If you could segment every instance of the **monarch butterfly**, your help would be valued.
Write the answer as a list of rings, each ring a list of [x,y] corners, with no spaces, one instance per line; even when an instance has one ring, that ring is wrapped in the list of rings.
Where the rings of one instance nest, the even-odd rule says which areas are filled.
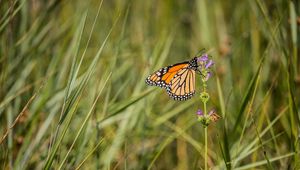
[[[175,100],[187,100],[191,98],[195,93],[195,74],[196,72],[200,72],[198,69],[199,66],[197,62],[197,57],[196,57],[191,60],[165,67],[160,69],[147,77],[146,82],[149,85],[154,86],[158,86],[162,88],[165,88],[170,97],[174,99]]]

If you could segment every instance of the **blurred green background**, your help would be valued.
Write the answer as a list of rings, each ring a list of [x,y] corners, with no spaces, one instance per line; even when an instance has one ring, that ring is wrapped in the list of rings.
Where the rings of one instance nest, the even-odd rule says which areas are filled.
[[[300,2],[276,0],[271,1],[255,0],[238,1],[230,0],[216,0],[212,1],[196,0],[106,0],[102,1],[62,0],[39,1],[35,0],[0,0],[0,159],[0,169],[179,169],[204,169],[204,128],[197,120],[196,112],[202,105],[199,98],[200,78],[196,80],[197,94],[190,100],[181,102],[170,99],[163,89],[145,85],[145,78],[154,71],[164,66],[191,59],[200,50],[205,48],[215,61],[213,77],[209,80],[208,89],[210,95],[209,108],[215,108],[222,119],[208,126],[208,166],[212,169],[300,169],[299,150],[299,93],[299,48]]]

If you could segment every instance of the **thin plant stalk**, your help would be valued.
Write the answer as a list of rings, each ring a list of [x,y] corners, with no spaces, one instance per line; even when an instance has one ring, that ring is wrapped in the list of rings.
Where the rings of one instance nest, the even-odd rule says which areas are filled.
[[[211,76],[210,67],[214,64],[212,60],[208,58],[208,56],[209,55],[205,54],[200,57],[198,57],[197,61],[200,63],[199,68],[200,66],[200,70],[202,77],[201,76],[202,86],[203,88],[201,93],[200,94],[200,100],[203,104],[203,113],[201,109],[199,109],[197,113],[198,117],[198,120],[203,124],[204,128],[204,133],[205,139],[204,144],[205,142],[205,149],[204,156],[205,168],[203,169],[207,170],[208,168],[208,131],[207,127],[212,120],[215,121],[217,120],[211,118],[213,111],[212,113],[213,110],[208,113],[207,112],[207,105],[206,105],[210,97],[206,90],[207,86],[206,82]],[[216,114],[212,115],[215,116],[215,115]]]
[[[208,149],[208,141],[207,143],[208,139],[207,141],[208,130],[207,126],[204,126],[205,142],[205,156],[204,154],[205,162],[205,170],[207,170],[208,166],[207,165]],[[203,103],[204,116],[206,117],[207,115],[206,101],[204,102]],[[206,92],[206,84],[207,83],[203,82],[203,92]]]
[[[205,170],[207,170],[208,166],[207,167],[207,162],[208,150],[207,137],[208,130],[207,127],[204,127],[205,133]]]

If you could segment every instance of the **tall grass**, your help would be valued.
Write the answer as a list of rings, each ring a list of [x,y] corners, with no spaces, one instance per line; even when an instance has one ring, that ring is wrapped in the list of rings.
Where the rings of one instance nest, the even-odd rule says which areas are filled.
[[[299,125],[300,121],[299,92],[299,23],[300,5],[298,1],[232,1],[190,1],[161,1],[157,0],[147,1],[132,0],[98,1],[61,1],[11,0],[0,2],[0,169],[170,169],[203,169],[206,164],[213,169],[299,169]],[[210,96],[209,108],[214,107],[222,117],[219,121],[208,126],[208,135],[207,162],[204,155],[204,135],[201,124],[197,121],[196,112],[199,107],[199,98],[195,97],[190,100],[182,102],[171,100],[162,89],[146,86],[145,81],[146,76],[161,67],[190,59],[202,48],[207,48],[216,63],[214,67],[214,77],[207,83]],[[196,88],[199,96],[201,82],[197,76]]]

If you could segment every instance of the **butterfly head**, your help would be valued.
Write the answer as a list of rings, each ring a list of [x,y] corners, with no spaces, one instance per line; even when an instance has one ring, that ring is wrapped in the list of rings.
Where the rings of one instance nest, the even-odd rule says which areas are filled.
[[[192,69],[197,70],[199,66],[198,64],[198,60],[196,56],[194,59],[193,57],[193,59],[189,61],[189,67]]]

